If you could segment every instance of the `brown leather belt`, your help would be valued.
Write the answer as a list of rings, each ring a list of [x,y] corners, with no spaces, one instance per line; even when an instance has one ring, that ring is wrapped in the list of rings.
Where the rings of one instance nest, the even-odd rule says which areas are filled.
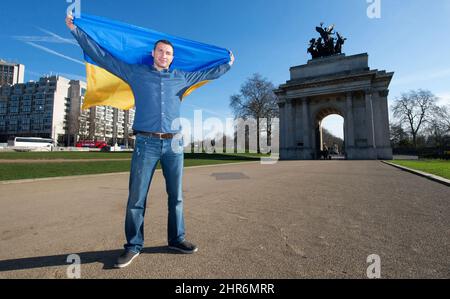
[[[175,134],[169,133],[159,133],[149,132],[135,131],[135,134],[138,135],[140,135],[138,134],[146,136],[155,137],[161,139],[170,139],[174,138]]]

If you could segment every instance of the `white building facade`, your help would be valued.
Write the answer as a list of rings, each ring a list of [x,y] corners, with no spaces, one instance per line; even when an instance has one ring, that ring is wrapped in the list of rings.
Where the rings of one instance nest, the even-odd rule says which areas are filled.
[[[72,80],[59,76],[41,77],[37,82],[20,83],[12,85],[8,84],[0,86],[0,142],[5,142],[9,139],[19,136],[53,138],[59,145],[72,146],[79,140],[103,140],[112,145],[116,143],[128,145],[132,142],[132,126],[134,119],[134,110],[124,111],[109,107],[95,107],[85,110],[81,109],[86,89],[86,82]]]

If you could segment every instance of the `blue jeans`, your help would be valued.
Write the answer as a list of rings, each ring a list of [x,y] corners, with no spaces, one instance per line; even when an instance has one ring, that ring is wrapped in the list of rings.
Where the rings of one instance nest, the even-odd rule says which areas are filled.
[[[124,245],[125,249],[138,253],[142,250],[144,241],[144,219],[146,208],[147,197],[150,186],[158,161],[160,161],[163,173],[166,183],[166,191],[168,195],[168,224],[167,228],[168,240],[168,245],[173,245],[184,241],[185,234],[183,210],[182,181],[184,155],[183,150],[183,140],[178,138],[161,140],[156,137],[145,136],[138,134],[136,138],[135,150],[132,157],[130,178],[129,183],[129,195],[126,213],[125,226],[125,231],[127,243]]]

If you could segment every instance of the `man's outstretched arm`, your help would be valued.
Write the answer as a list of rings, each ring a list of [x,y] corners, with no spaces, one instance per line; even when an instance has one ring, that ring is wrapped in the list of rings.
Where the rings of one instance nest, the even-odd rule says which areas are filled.
[[[66,18],[66,24],[69,29],[78,42],[80,46],[87,55],[100,67],[105,69],[111,73],[117,76],[126,81],[128,81],[128,75],[131,71],[131,65],[128,64],[116,58],[110,54],[102,48],[91,38],[84,32],[76,27],[73,23],[73,16],[69,15]]]
[[[234,56],[232,52],[230,50],[230,60],[228,63],[217,66],[203,71],[190,72],[186,72],[184,73],[187,85],[187,86],[191,86],[199,82],[209,80],[213,80],[218,78],[230,70],[231,67],[234,63]]]

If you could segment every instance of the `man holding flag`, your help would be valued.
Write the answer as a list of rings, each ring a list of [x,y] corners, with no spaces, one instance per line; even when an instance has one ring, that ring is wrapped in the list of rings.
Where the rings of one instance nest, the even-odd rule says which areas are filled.
[[[129,186],[129,195],[126,213],[125,226],[126,242],[124,252],[118,259],[114,267],[121,268],[128,266],[139,254],[143,248],[144,236],[144,220],[147,197],[153,175],[159,160],[165,178],[168,197],[168,242],[169,248],[188,254],[196,252],[199,247],[185,240],[185,233],[183,211],[182,180],[184,154],[183,149],[183,139],[177,137],[181,130],[178,120],[180,113],[180,105],[183,97],[197,87],[210,80],[217,79],[228,71],[235,61],[232,52],[228,51],[229,55],[228,62],[205,69],[193,71],[170,68],[177,54],[176,50],[178,45],[168,40],[157,40],[151,53],[153,64],[132,64],[125,61],[112,54],[84,31],[78,28],[78,24],[82,24],[83,15],[77,24],[72,15],[67,15],[66,23],[86,55],[96,67],[103,69],[127,83],[131,89],[133,94],[136,113],[133,129],[136,136],[136,144],[132,159]],[[218,51],[212,45],[210,51]],[[207,44],[201,51],[205,52],[204,48],[209,49]],[[180,39],[182,44],[187,40]],[[106,23],[102,20],[101,26]],[[198,43],[199,47],[205,45]]]

